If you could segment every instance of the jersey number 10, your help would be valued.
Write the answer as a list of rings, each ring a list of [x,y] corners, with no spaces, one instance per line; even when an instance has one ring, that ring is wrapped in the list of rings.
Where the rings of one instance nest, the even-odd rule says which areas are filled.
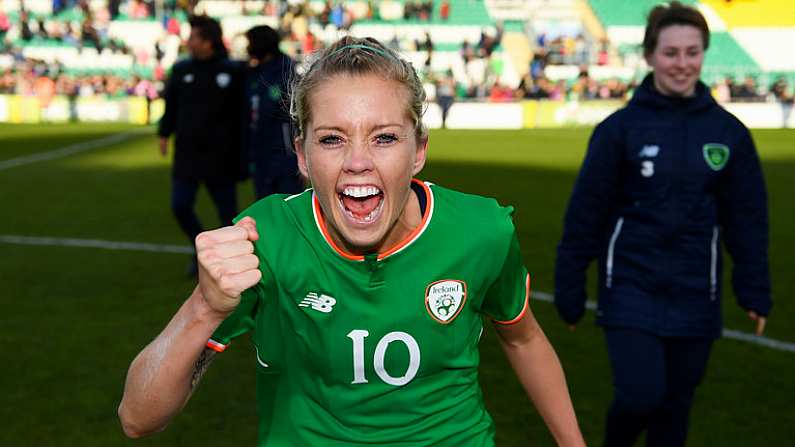
[[[402,386],[410,382],[415,376],[419,368],[421,358],[419,346],[414,338],[406,332],[395,331],[387,334],[379,340],[374,353],[373,364],[374,369],[379,378],[385,383],[396,386]],[[406,345],[409,355],[409,364],[404,375],[399,377],[393,377],[385,370],[384,363],[387,348],[391,342],[401,342]],[[353,347],[353,366],[354,376],[352,384],[359,384],[368,383],[365,373],[364,362],[364,341],[369,335],[368,330],[354,329],[346,336],[352,339]]]

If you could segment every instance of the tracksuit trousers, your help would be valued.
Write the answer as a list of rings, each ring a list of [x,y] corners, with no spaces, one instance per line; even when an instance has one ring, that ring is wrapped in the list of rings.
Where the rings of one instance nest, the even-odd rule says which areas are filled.
[[[619,328],[605,328],[607,347],[612,369],[614,390],[614,399],[608,411],[604,446],[609,447],[633,446],[642,432],[646,429],[646,446],[651,447],[671,447],[684,446],[688,430],[688,420],[693,401],[695,388],[699,385],[704,375],[713,340],[705,337],[660,337],[642,330]]]

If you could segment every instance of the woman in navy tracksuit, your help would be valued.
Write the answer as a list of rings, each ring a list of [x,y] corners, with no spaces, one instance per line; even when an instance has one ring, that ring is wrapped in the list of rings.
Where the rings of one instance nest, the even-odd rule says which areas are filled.
[[[721,335],[721,241],[734,261],[733,288],[739,304],[757,324],[757,333],[761,333],[771,306],[767,253],[768,231],[766,192],[759,160],[749,130],[714,101],[707,87],[698,80],[710,33],[699,11],[675,2],[651,11],[644,40],[645,57],[653,70],[638,88],[629,104],[596,126],[568,206],[556,266],[556,306],[562,318],[572,326],[584,315],[586,267],[594,259],[599,259],[599,296],[597,323],[604,328],[612,368],[615,397],[607,415],[605,446],[631,446],[645,429],[649,446],[677,446],[685,443],[694,390],[703,377],[712,342]]]
[[[298,193],[304,189],[304,184],[299,174],[296,156],[293,149],[291,122],[287,105],[289,101],[289,84],[294,76],[295,65],[292,59],[280,51],[279,46],[280,37],[276,31],[267,25],[258,25],[245,32],[249,43],[247,48],[251,61],[246,77],[247,121],[244,143],[250,162],[250,168],[253,180],[255,197],[259,199],[275,193]]]

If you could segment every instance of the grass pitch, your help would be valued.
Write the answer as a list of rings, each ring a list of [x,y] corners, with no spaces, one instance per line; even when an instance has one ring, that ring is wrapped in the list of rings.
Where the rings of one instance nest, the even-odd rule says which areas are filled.
[[[186,255],[0,243],[0,341],[10,355],[0,371],[0,383],[5,384],[0,412],[0,446],[69,445],[92,446],[140,445],[153,446],[255,445],[256,431],[254,395],[254,357],[246,343],[238,343],[214,362],[194,398],[165,432],[135,443],[124,438],[115,415],[129,361],[161,329],[192,288],[192,282],[183,278]],[[7,218],[0,221],[0,235],[61,237],[188,245],[169,212],[169,162],[158,155],[155,136],[145,136],[100,149],[0,171],[0,199]],[[420,177],[455,189],[496,197],[502,204],[512,204],[526,264],[533,273],[535,290],[552,292],[555,248],[560,236],[563,213],[590,133],[589,128],[542,131],[435,131],[431,133],[430,162]],[[795,413],[791,408],[795,355],[730,340],[717,341],[704,384],[697,390],[689,446],[795,445]],[[771,241],[770,256],[775,302],[767,336],[795,343],[795,318],[793,263],[795,209],[790,198],[795,170],[795,131],[754,131],[764,166],[770,200]],[[600,329],[593,326],[593,313],[572,333],[565,329],[550,304],[537,302],[532,307],[562,360],[582,429],[589,444],[600,445],[605,410],[611,397],[609,367]],[[481,378],[486,401],[496,421],[499,446],[554,445],[541,420],[522,392],[489,329],[482,342]],[[101,124],[31,126],[0,124],[0,162],[132,129],[128,126]],[[751,326],[730,294],[730,275],[725,275],[724,318],[727,327],[750,332]],[[199,197],[199,211],[207,227],[219,225],[205,192]],[[240,209],[252,201],[251,184],[240,185]]]

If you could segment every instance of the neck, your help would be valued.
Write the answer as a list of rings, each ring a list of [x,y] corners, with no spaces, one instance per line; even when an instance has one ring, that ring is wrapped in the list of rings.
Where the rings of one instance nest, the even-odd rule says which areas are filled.
[[[352,245],[344,239],[338,231],[330,224],[324,213],[325,225],[329,236],[335,244],[347,253],[354,255],[362,255],[374,253],[382,253],[397,245],[408,237],[421,225],[423,216],[420,207],[419,199],[413,190],[409,189],[408,194],[403,207],[403,211],[397,219],[391,226],[381,241],[374,246],[370,247],[361,247]],[[323,213],[322,206],[319,211]]]

